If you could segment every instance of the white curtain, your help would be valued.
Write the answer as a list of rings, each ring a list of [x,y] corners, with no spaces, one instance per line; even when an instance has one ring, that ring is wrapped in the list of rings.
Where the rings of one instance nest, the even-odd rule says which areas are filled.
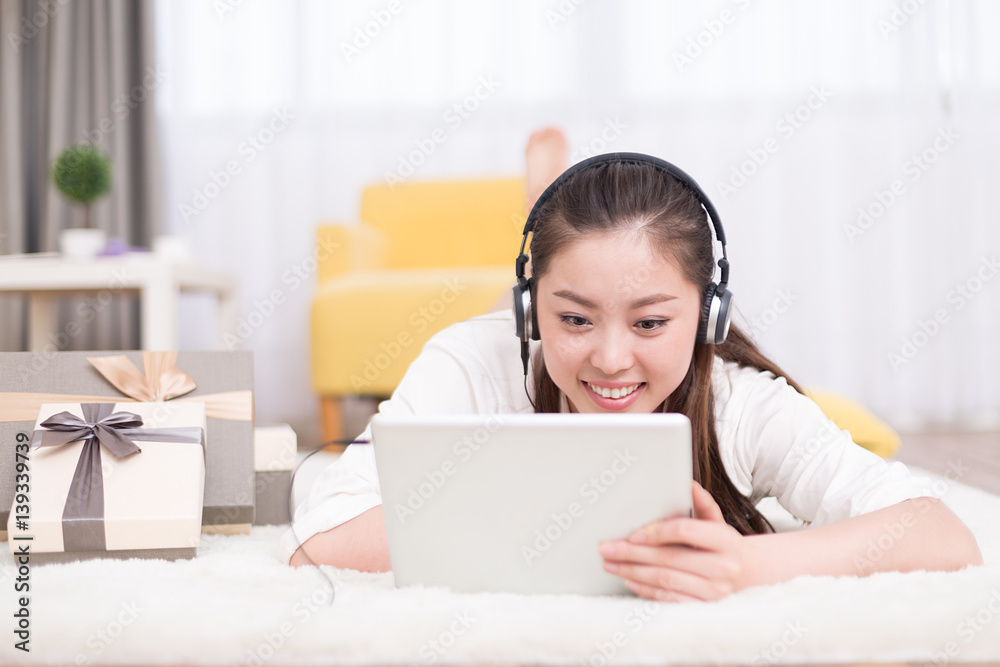
[[[315,284],[311,261],[315,226],[326,221],[356,222],[361,187],[399,175],[417,179],[521,174],[526,137],[534,128],[553,123],[568,132],[573,162],[595,153],[622,149],[655,154],[676,163],[698,179],[717,205],[725,226],[739,312],[765,351],[802,384],[847,393],[899,428],[980,428],[1000,425],[1000,356],[997,352],[1000,232],[989,194],[1000,176],[1000,49],[992,34],[1000,23],[1000,5],[985,1],[733,0],[728,2],[535,0],[479,1],[172,0],[158,4],[159,67],[170,74],[157,102],[166,155],[166,218],[171,229],[194,240],[201,261],[239,275],[244,320],[242,347],[255,351],[259,418],[291,421],[307,438],[315,433],[316,403],[310,384],[309,306]],[[211,346],[210,303],[187,302],[185,347]]]

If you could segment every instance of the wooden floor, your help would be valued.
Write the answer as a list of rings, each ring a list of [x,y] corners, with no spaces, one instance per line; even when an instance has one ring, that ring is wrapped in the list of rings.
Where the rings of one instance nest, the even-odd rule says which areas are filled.
[[[1000,432],[958,433],[954,432],[938,433],[925,433],[901,434],[902,444],[895,458],[904,463],[946,476],[950,479],[1000,495]]]

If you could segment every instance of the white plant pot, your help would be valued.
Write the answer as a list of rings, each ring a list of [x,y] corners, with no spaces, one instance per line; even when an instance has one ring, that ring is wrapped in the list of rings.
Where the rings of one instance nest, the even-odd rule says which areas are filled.
[[[60,248],[62,255],[68,258],[92,258],[96,256],[106,248],[107,240],[105,231],[100,229],[80,228],[62,230],[60,237]]]

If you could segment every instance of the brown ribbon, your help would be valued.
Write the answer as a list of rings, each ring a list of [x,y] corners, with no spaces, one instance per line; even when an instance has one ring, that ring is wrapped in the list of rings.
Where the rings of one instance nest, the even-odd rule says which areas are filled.
[[[145,374],[140,373],[138,369],[125,355],[120,355],[97,357],[88,357],[88,361],[112,384],[123,393],[142,402],[152,402],[165,401],[189,393],[197,387],[190,375],[175,366],[177,352],[152,352],[144,351],[142,355]]]
[[[193,391],[196,387],[194,380],[175,365],[177,352],[160,352],[142,351],[144,373],[140,372],[133,362],[125,355],[87,357],[89,361],[102,376],[129,398],[67,394],[19,392],[0,392],[0,422],[35,421],[42,403],[118,403],[130,401],[146,402],[172,400],[205,402],[206,417],[250,422],[253,418],[253,404],[252,391],[246,390],[208,394],[195,397],[176,398]]]
[[[141,428],[143,422],[141,416],[127,412],[112,412],[114,405],[105,403],[82,403],[83,419],[67,411],[54,414],[39,424],[47,430],[34,430],[31,448],[59,446],[82,440],[83,445],[71,483],[61,519],[64,547],[64,551],[106,551],[106,544],[103,472],[101,462],[100,446],[104,445],[115,456],[120,459],[142,451],[134,440],[201,444],[204,456],[204,433],[201,427]]]

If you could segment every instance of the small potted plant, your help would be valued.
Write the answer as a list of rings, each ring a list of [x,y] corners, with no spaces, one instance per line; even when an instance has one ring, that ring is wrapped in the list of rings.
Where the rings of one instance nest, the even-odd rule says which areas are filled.
[[[59,192],[69,200],[83,205],[83,227],[63,230],[60,239],[60,248],[64,256],[73,257],[94,257],[103,250],[107,244],[105,230],[90,228],[90,209],[92,203],[110,190],[112,179],[110,159],[92,145],[84,143],[68,147],[56,158],[52,168],[52,179]]]

